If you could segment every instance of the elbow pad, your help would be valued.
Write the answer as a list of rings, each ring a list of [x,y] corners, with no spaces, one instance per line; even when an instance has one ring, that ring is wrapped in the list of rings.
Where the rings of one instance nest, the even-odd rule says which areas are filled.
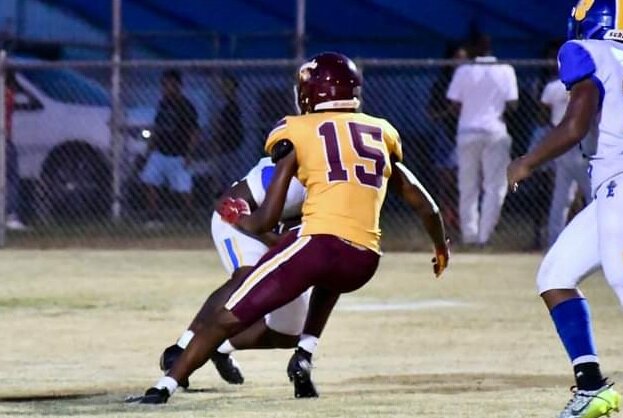
[[[287,139],[283,139],[278,142],[273,146],[271,154],[272,162],[276,164],[278,161],[288,155],[294,148],[294,147],[291,141]]]

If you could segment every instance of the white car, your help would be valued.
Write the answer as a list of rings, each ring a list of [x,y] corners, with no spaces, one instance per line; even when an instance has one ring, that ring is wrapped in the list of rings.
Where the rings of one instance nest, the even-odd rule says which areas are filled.
[[[108,93],[100,84],[75,71],[66,69],[35,69],[18,67],[14,72],[17,85],[15,90],[12,137],[17,149],[21,181],[30,192],[21,192],[22,196],[29,196],[31,201],[21,205],[28,207],[32,215],[67,219],[100,217],[109,215],[112,201],[112,146],[110,126],[111,108]],[[132,158],[125,151],[124,158]],[[128,142],[124,140],[124,149]]]

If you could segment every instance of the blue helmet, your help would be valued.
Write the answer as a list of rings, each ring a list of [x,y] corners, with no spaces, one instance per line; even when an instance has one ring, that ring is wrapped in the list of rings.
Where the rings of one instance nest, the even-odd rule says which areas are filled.
[[[623,41],[623,0],[579,0],[577,4],[572,10],[568,26],[568,39],[591,39]]]

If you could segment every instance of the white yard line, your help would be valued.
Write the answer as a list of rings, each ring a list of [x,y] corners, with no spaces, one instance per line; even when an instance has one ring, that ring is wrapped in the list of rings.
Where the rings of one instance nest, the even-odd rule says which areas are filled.
[[[428,310],[446,308],[457,308],[470,306],[470,304],[463,302],[454,300],[434,299],[427,300],[405,301],[388,301],[366,302],[344,301],[338,304],[336,309],[340,311],[353,312],[369,312],[392,311],[409,311]]]

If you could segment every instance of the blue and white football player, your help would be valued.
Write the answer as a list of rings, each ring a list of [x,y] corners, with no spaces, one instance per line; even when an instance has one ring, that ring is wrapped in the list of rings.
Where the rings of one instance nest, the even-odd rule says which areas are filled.
[[[201,319],[224,304],[234,290],[239,287],[249,271],[279,238],[276,234],[270,233],[260,237],[247,235],[228,223],[215,211],[212,218],[211,229],[213,240],[223,266],[231,278],[222,286],[211,294],[189,327],[174,345],[168,347],[162,354],[160,365],[163,371],[169,370],[202,325]],[[212,359],[221,377],[231,384],[242,384],[244,379],[238,365],[230,355],[234,350],[260,348],[295,348],[305,325],[311,288],[291,302],[267,315],[263,321],[259,321],[221,345]],[[272,180],[275,169],[270,157],[260,159],[243,179],[233,184],[217,203],[217,208],[223,200],[234,200],[241,203],[245,210],[252,211],[261,205]],[[306,190],[297,179],[293,178],[289,186],[282,216],[282,222],[286,225],[300,223],[302,205],[305,198]],[[188,387],[189,382],[180,382],[181,387]]]
[[[515,190],[517,183],[528,177],[536,167],[559,156],[581,143],[582,151],[589,159],[593,200],[564,230],[545,257],[540,267],[537,279],[539,292],[549,310],[559,336],[573,365],[577,389],[559,417],[602,417],[620,409],[621,397],[602,375],[594,339],[588,302],[578,289],[579,283],[597,268],[601,267],[609,284],[623,305],[623,171],[623,0],[580,0],[573,10],[569,25],[569,40],[559,50],[560,78],[570,92],[570,101],[564,118],[533,151],[511,163],[508,169],[508,183]],[[599,132],[584,139],[593,128]]]

